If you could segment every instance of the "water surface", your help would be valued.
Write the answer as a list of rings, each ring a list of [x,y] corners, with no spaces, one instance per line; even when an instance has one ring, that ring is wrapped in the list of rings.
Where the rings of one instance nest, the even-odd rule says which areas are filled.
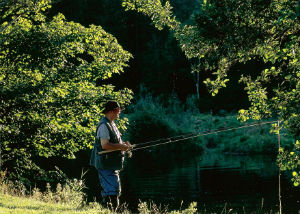
[[[176,209],[185,208],[193,201],[197,202],[199,211],[221,212],[224,207],[231,208],[235,211],[245,212],[256,211],[262,209],[274,212],[278,210],[278,175],[279,171],[277,166],[275,157],[263,156],[243,156],[215,154],[183,155],[170,154],[158,155],[154,157],[149,152],[136,152],[133,157],[127,161],[124,169],[121,173],[122,189],[122,195],[121,200],[129,204],[129,207],[135,208],[139,201],[152,201],[157,204],[168,204],[170,209]],[[282,201],[284,213],[297,213],[300,208],[300,190],[293,187],[292,183],[289,181],[290,177],[285,174],[281,176],[282,194]]]

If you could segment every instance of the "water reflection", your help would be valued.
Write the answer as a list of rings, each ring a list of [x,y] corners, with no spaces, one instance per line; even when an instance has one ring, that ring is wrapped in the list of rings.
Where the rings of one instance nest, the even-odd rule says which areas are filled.
[[[183,200],[183,207],[187,207],[190,202],[195,201],[199,204],[197,209],[216,212],[221,212],[225,205],[236,210],[256,211],[260,209],[262,204],[264,209],[269,210],[278,210],[278,168],[274,157],[262,156],[235,156],[210,154],[177,156],[176,154],[163,154],[154,156],[148,153],[137,152],[132,159],[128,160],[124,169],[121,175],[122,185],[122,200],[128,202],[130,207],[136,207],[139,200],[146,201],[151,200],[158,204],[169,204],[170,209],[179,209]],[[283,176],[282,180],[283,205],[286,212],[294,212],[300,210],[299,202],[300,196],[300,191],[292,187],[289,179]]]

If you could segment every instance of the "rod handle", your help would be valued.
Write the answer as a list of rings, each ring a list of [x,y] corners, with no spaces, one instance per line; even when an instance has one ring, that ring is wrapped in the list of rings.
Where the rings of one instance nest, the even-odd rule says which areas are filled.
[[[106,150],[98,152],[98,156],[99,155],[110,153],[115,151],[119,151],[121,149],[116,149],[118,150]],[[131,145],[131,148],[133,148],[137,146],[138,145],[135,144]],[[127,150],[130,151],[130,150],[131,149]]]

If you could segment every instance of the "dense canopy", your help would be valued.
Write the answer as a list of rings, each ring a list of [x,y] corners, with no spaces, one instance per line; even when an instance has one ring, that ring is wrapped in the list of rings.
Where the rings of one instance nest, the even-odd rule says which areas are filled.
[[[52,18],[46,17],[43,13],[51,6],[50,1],[38,0],[35,1],[5,1],[1,4],[0,65],[0,124],[0,128],[2,159],[2,167],[15,175],[21,176],[27,169],[31,170],[37,167],[34,161],[36,157],[42,156],[47,157],[56,156],[74,158],[74,153],[80,150],[90,148],[93,143],[93,139],[95,126],[101,116],[101,111],[106,100],[111,99],[116,99],[123,105],[127,105],[133,93],[128,89],[116,91],[112,85],[96,85],[96,80],[110,78],[113,73],[121,73],[132,55],[123,49],[112,35],[106,32],[99,26],[93,25],[86,27],[74,22],[68,22],[63,15],[59,14]],[[126,119],[119,123],[124,128]]]

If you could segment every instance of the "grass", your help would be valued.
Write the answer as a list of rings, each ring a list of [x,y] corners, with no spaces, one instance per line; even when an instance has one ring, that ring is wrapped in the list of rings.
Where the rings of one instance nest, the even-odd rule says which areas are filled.
[[[0,214],[32,214],[45,213],[50,214],[54,213],[79,214],[91,214],[95,213],[100,214],[114,214],[118,213],[127,214],[133,214],[129,209],[128,211],[126,204],[121,205],[117,211],[107,208],[96,202],[89,203],[87,204],[85,200],[83,191],[84,184],[84,180],[76,180],[78,179],[69,180],[64,185],[58,184],[54,191],[48,183],[45,192],[42,192],[36,188],[28,192],[23,185],[19,185],[18,182],[12,182],[5,177],[7,171],[0,171]],[[169,212],[167,208],[163,208],[152,203],[141,202],[138,206],[137,213],[144,214],[160,214],[191,214],[195,213],[197,204],[193,203],[186,209],[178,211],[171,211]]]
[[[196,214],[194,213],[203,214],[217,214],[215,213],[224,214],[234,214],[241,213],[229,208],[226,205],[221,211],[216,204],[217,212],[211,212],[204,209],[197,210],[197,203],[193,202],[185,209],[175,210],[169,211],[167,205],[162,205],[158,206],[152,203],[142,202],[138,203],[137,211],[133,212],[127,209],[126,205],[122,205],[118,212],[104,207],[98,203],[94,202],[87,204],[81,191],[82,185],[81,180],[71,180],[66,184],[62,186],[59,185],[55,190],[51,190],[48,184],[47,191],[41,192],[36,188],[31,191],[26,193],[23,188],[8,180],[4,177],[5,173],[2,172],[0,182],[0,214],[52,214],[56,213],[65,214],[118,214],[134,214],[132,213],[141,214]],[[278,212],[270,212],[264,211],[262,208],[251,213],[253,214],[276,213]],[[246,214],[245,210],[242,214]]]
[[[133,214],[127,210],[123,210],[119,212],[115,212],[109,209],[104,208],[100,205],[96,203],[92,203],[88,205],[81,207],[74,207],[72,204],[64,203],[44,202],[28,196],[27,197],[21,196],[14,196],[6,194],[0,193],[0,214],[64,214],[115,214],[119,213],[126,214]],[[237,214],[234,210],[229,208],[225,207],[217,212],[200,211],[198,212],[196,208],[196,203],[191,203],[190,207],[186,209],[178,211],[168,211],[167,209],[163,209],[143,202],[139,204],[138,210],[138,214],[193,214],[197,213],[202,214]],[[261,208],[257,211],[251,212],[251,214],[265,214],[270,213],[276,214],[279,212],[273,211],[263,211]],[[244,210],[241,214],[246,214]],[[250,214],[248,211],[247,214]]]
[[[110,210],[104,209],[97,205],[92,205],[82,208],[78,208],[74,207],[74,205],[66,203],[61,203],[45,202],[29,197],[16,196],[12,196],[7,194],[0,194],[0,214],[8,213],[17,214],[31,214],[48,213],[50,214],[55,213],[78,214],[108,213],[112,213]]]
[[[97,203],[90,203],[89,205],[85,205],[81,207],[77,207],[69,203],[64,203],[44,202],[28,196],[27,197],[21,196],[14,196],[7,194],[0,193],[0,214],[50,214],[54,213],[67,214],[110,214],[119,213],[130,214],[131,212],[125,208],[118,212],[116,212],[110,209],[106,209]],[[140,203],[138,209],[138,213],[141,214],[161,213],[168,214],[191,214],[196,213],[196,203],[192,203],[189,208],[181,211],[167,211],[166,209],[162,209],[154,205],[150,206],[146,203]]]

